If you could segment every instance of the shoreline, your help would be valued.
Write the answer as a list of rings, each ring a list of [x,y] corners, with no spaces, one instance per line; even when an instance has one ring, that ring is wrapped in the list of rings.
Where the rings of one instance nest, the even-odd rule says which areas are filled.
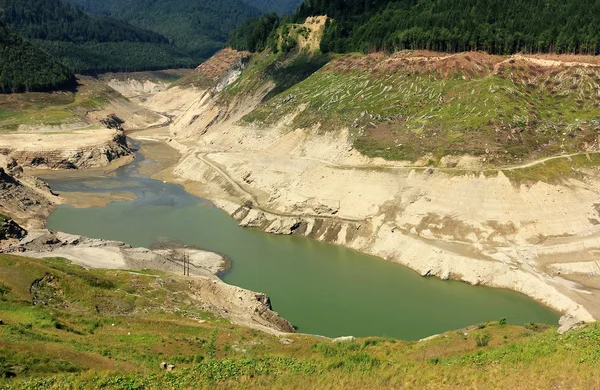
[[[393,246],[409,247],[399,255],[385,246],[385,239],[374,245],[370,245],[359,237],[352,241],[339,240],[340,233],[332,238],[326,234],[312,235],[309,228],[304,233],[294,229],[293,234],[301,234],[307,237],[338,245],[380,258],[406,267],[422,276],[435,276],[442,280],[455,280],[471,284],[515,291],[525,295],[561,315],[569,315],[586,322],[596,322],[596,319],[585,307],[551,285],[537,275],[518,269],[509,262],[499,262],[492,258],[474,258],[473,254],[458,254],[445,248],[460,245],[449,242],[437,242],[407,231],[402,232],[404,239],[402,243]],[[282,216],[273,214],[254,204],[250,209],[243,204],[248,200],[237,196],[216,197],[200,183],[178,177],[173,169],[166,169],[154,178],[182,185],[187,192],[210,201],[237,221],[242,227],[257,227],[266,233],[279,234],[289,234],[295,225],[304,223],[314,227],[319,219],[330,222],[338,231],[348,231],[357,228],[364,229],[364,224],[374,223],[369,220],[346,221],[335,216],[316,217],[299,214]],[[384,228],[393,233],[399,228],[384,223],[377,227],[378,231]],[[182,160],[190,155],[180,152]],[[165,142],[161,137],[155,139]]]
[[[340,240],[340,231],[367,229],[372,241],[376,241],[375,230],[379,231],[386,224],[382,223],[377,226],[372,226],[378,221],[368,220],[345,220],[334,215],[320,217],[297,214],[276,215],[255,205],[249,208],[244,205],[248,200],[236,194],[224,197],[215,196],[200,183],[192,180],[186,180],[176,175],[175,168],[191,153],[186,153],[186,147],[171,139],[166,127],[128,131],[128,136],[140,143],[140,151],[151,164],[139,168],[142,173],[154,179],[181,185],[190,194],[202,197],[210,201],[237,221],[242,226],[258,227],[266,233],[285,234],[301,234],[307,237],[338,245],[405,266],[423,276],[435,276],[443,280],[450,279],[462,281],[474,285],[482,285],[516,291],[561,314],[568,314],[587,322],[595,321],[592,315],[583,307],[533,275],[524,271],[511,269],[511,265],[493,262],[457,254],[443,248],[436,247],[436,241],[428,242],[423,237],[411,236],[410,232],[403,232],[404,242],[398,246],[410,248],[399,256],[384,245],[371,245],[364,236],[358,236],[353,240]],[[71,177],[80,177],[96,172],[103,176],[128,163],[133,162],[132,158],[108,169],[88,170],[66,173]],[[311,234],[310,226],[315,224],[334,226],[338,234],[334,236],[326,234]],[[106,204],[123,199],[109,196],[105,201]],[[63,177],[64,171],[52,171],[54,175]],[[305,225],[302,229],[291,229],[298,224]],[[154,149],[147,157],[144,149]],[[393,233],[396,226],[386,226]],[[208,169],[215,170],[214,166]]]
[[[382,256],[382,252],[377,250],[365,250],[351,243],[342,243],[324,239],[324,236],[318,237],[305,236],[309,239],[314,239],[343,247],[380,258],[406,267],[422,276],[434,276],[442,280],[455,280],[471,284],[513,291],[523,294],[561,315],[567,314],[586,322],[595,322],[593,316],[583,307],[557,291],[551,291],[549,296],[547,289],[548,285],[524,271],[510,270],[510,266],[503,266],[499,269],[489,266],[496,264],[482,259],[454,255],[449,252],[444,253],[441,249],[435,249],[428,266],[423,267],[421,260],[417,263],[388,256]],[[188,193],[208,200],[235,220],[243,227],[257,227],[266,233],[279,234],[288,234],[292,227],[299,223],[314,222],[318,218],[299,215],[282,216],[273,214],[256,206],[248,208],[241,204],[228,199],[212,198],[209,192],[203,191],[200,184],[192,181],[179,179],[173,172],[174,164],[154,174],[151,178],[181,185]],[[418,249],[413,249],[412,255],[422,255],[423,251],[431,250],[434,245],[426,243],[416,244]],[[333,223],[344,223],[361,225],[370,221],[345,221],[334,216],[326,217]],[[177,150],[159,136],[153,139],[172,149]],[[504,278],[508,271],[512,271],[513,278]],[[414,236],[414,242],[419,242],[426,239]],[[463,272],[465,268],[468,261],[469,273]],[[141,141],[151,142],[148,135]],[[438,257],[442,257],[442,262],[436,261]],[[179,152],[181,159],[185,156]],[[456,261],[461,264],[456,267]]]

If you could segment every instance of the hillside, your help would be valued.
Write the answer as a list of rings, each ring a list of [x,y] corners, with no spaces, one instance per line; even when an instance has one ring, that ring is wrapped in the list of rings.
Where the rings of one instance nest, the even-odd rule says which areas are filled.
[[[533,384],[522,377],[535,379],[535,387],[592,388],[598,381],[597,344],[600,340],[600,327],[593,325],[560,336],[554,328],[532,324],[521,326],[505,325],[503,321],[478,325],[419,342],[408,342],[385,338],[350,339],[342,342],[300,334],[269,334],[235,325],[211,313],[194,295],[193,290],[199,281],[158,271],[95,270],[87,271],[60,259],[37,260],[0,254],[0,389],[50,388],[103,388],[112,389],[135,388],[157,389],[212,388],[323,388],[453,388],[478,387],[528,389]],[[175,365],[173,372],[161,371],[160,362]]]
[[[164,35],[179,49],[190,55],[197,61],[206,59],[223,46],[231,31],[246,19],[260,15],[260,11],[240,0],[209,1],[205,0],[198,1],[186,0],[159,0],[151,2],[140,0],[129,0],[125,1],[115,0],[102,1],[98,0],[69,0],[86,11],[95,15],[103,15],[126,21],[138,27],[152,30]]]
[[[490,167],[518,163],[557,154],[572,153],[595,149],[598,121],[600,67],[595,58],[590,58],[591,64],[574,62],[572,66],[564,66],[560,63],[519,56],[510,59],[479,53],[444,55],[428,52],[402,52],[392,56],[379,54],[340,56],[305,80],[259,107],[243,119],[244,123],[262,126],[275,124],[286,114],[302,108],[288,125],[289,129],[319,127],[322,132],[348,127],[354,147],[364,155],[392,160],[426,161],[428,165],[444,167],[447,157],[464,155],[479,156],[480,161]]]
[[[0,22],[0,93],[6,93],[28,91],[44,91],[68,85],[74,81],[73,75],[67,68],[38,48],[24,40],[19,36],[8,29],[5,25]]]
[[[451,52],[478,50],[486,51],[492,54],[502,54],[548,52],[578,54],[599,54],[600,50],[596,27],[600,21],[600,3],[581,0],[562,1],[558,0],[538,1],[512,0],[508,1],[491,0],[426,0],[417,2],[412,0],[380,0],[320,1],[306,0],[295,15],[300,21],[308,16],[327,15],[335,20],[327,27],[322,46],[323,51],[345,52],[383,50],[390,52],[407,49],[418,50],[424,49]]]
[[[39,0],[0,0],[0,20],[8,26],[76,72],[91,72],[111,70],[142,70],[162,68],[191,66],[195,63],[189,57],[170,45],[168,39],[157,33],[131,26],[125,22],[105,17],[91,17],[69,4],[56,0],[45,1]]]
[[[248,4],[260,10],[264,13],[269,13],[274,12],[279,15],[283,15],[292,14],[300,4],[303,0],[243,0]]]

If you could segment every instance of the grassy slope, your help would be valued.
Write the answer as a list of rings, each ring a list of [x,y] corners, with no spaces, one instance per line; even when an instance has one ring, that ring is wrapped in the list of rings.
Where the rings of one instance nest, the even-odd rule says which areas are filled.
[[[51,93],[29,93],[6,95],[0,96],[0,130],[16,130],[19,125],[58,125],[75,121],[88,110],[100,108],[112,99],[124,98],[111,88],[101,83],[87,79],[80,80],[80,84],[75,92],[67,91],[62,91]]]
[[[308,108],[297,117],[290,127],[312,127],[319,123],[321,132],[350,126],[355,147],[365,155],[393,160],[415,160],[430,154],[434,165],[445,155],[487,155],[487,162],[499,166],[518,163],[547,156],[580,151],[595,141],[600,117],[599,100],[600,68],[544,68],[528,63],[507,63],[496,72],[492,67],[502,59],[475,53],[461,55],[456,64],[441,63],[438,67],[398,60],[390,66],[382,56],[343,55],[336,58],[321,70],[270,100],[245,118],[243,122],[261,125],[274,123],[304,103]]]
[[[0,377],[17,374],[14,378],[0,380],[0,389],[19,388],[111,388],[119,389],[212,388],[217,384],[223,388],[376,388],[387,387],[422,388],[460,388],[476,386],[490,388],[592,388],[600,379],[600,327],[595,325],[561,336],[554,329],[528,325],[522,327],[490,323],[451,333],[419,343],[379,338],[358,339],[352,342],[335,344],[325,339],[299,335],[288,336],[295,341],[288,345],[281,344],[276,337],[232,325],[188,305],[185,298],[186,282],[180,278],[154,271],[141,273],[122,271],[86,271],[59,259],[37,260],[0,255],[0,316],[6,325],[0,326]],[[52,280],[36,295],[50,304],[33,306],[29,285],[45,275],[52,275]],[[177,364],[173,374],[158,369],[161,361]],[[486,334],[490,336],[489,345],[477,347],[477,340]]]

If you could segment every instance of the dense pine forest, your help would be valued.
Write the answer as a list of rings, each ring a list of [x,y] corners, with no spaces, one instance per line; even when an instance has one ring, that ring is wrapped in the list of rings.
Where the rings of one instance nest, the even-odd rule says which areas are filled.
[[[30,91],[45,91],[70,84],[74,79],[73,75],[67,68],[35,46],[25,41],[0,22],[0,92],[4,93]]]
[[[276,51],[275,43],[276,41],[276,31],[282,21],[276,13],[272,13],[262,17],[247,20],[231,33],[227,45],[237,50],[241,50],[255,52],[260,52],[267,48]]]
[[[333,18],[326,30],[321,50],[340,52],[358,51],[367,52],[376,50],[393,51],[408,49],[425,49],[451,52],[480,50],[495,54],[509,54],[517,52],[542,52],[600,54],[600,0],[398,0],[394,1],[372,0],[306,0],[295,15],[298,20],[311,15],[327,15]]]
[[[59,0],[0,0],[0,7],[3,11],[0,16],[4,23],[26,38],[56,41],[64,41],[77,43],[94,41],[99,42],[116,42],[123,41],[161,43],[168,43],[168,39],[157,33],[137,28],[123,22],[108,18],[96,18],[90,16],[70,5]]]
[[[243,1],[267,14],[273,12],[281,16],[293,13],[302,2],[302,0],[245,0]]]
[[[198,61],[172,46],[167,38],[155,32],[135,27],[125,22],[105,17],[96,17],[88,15],[71,5],[58,0],[0,0],[0,19],[11,29],[58,60],[74,72],[81,73],[92,73],[106,71],[132,71],[174,67],[188,67],[196,65]]]
[[[198,62],[208,58],[223,46],[232,30],[245,20],[249,18],[260,16],[261,11],[241,0],[156,0],[152,1],[138,0],[68,0],[90,14],[101,16],[107,16],[124,21],[138,27],[155,31],[168,38],[172,44]]]
[[[570,0],[406,0],[305,0],[290,20],[300,24],[307,16],[326,15],[332,18],[327,24],[321,47],[322,52],[361,52],[384,51],[391,52],[408,49],[424,49],[449,52],[478,50],[496,54],[531,53],[540,52],[586,54],[600,54],[600,0]],[[229,44],[235,48],[250,50],[261,50],[268,45],[268,36],[273,25],[265,17],[247,22],[232,34]]]

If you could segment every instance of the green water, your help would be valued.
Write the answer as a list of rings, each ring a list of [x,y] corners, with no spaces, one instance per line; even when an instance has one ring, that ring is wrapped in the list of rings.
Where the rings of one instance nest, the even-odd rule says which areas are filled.
[[[101,192],[106,191],[133,191],[137,200],[114,203],[107,206],[81,209],[61,205],[48,219],[48,228],[91,237],[123,241],[133,246],[149,247],[159,240],[166,239],[226,255],[232,262],[232,269],[221,277],[228,283],[268,294],[271,298],[274,309],[291,322],[302,332],[330,336],[388,336],[406,339],[417,339],[445,331],[483,322],[507,318],[508,322],[518,324],[533,322],[557,323],[558,314],[515,292],[423,277],[402,266],[340,247],[296,236],[274,236],[252,229],[239,228],[234,220],[205,200],[186,193],[182,187],[150,179],[137,173],[138,165],[145,162],[140,154],[136,163],[120,169],[115,177],[61,180],[48,180],[52,188],[58,192],[73,191]]]

